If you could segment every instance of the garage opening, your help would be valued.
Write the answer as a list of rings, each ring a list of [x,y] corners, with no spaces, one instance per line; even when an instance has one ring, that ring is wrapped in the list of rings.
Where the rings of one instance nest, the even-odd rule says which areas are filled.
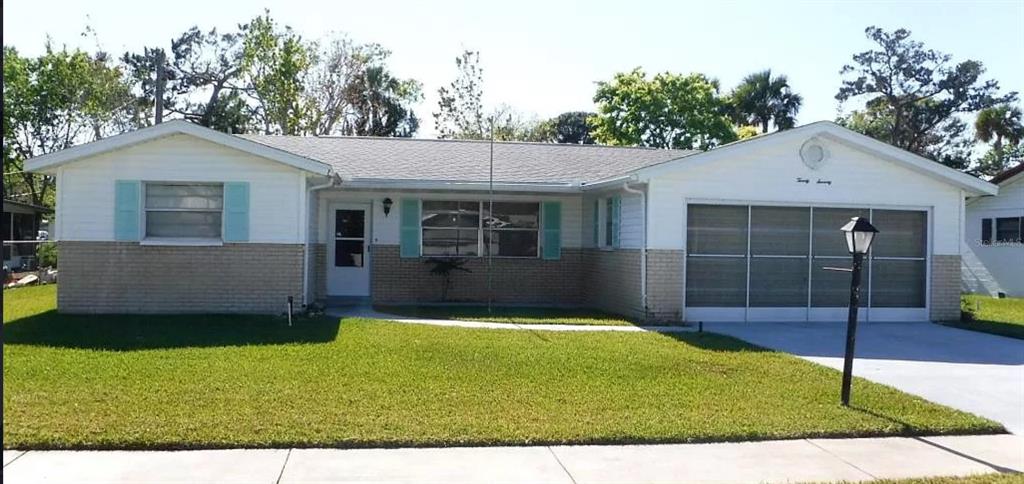
[[[852,217],[866,217],[881,231],[865,263],[861,316],[866,321],[927,320],[927,211],[856,208],[687,204],[687,247],[685,303],[688,321],[816,321],[845,320],[849,295],[850,273],[830,271],[824,267],[849,267],[850,259],[842,233],[838,229]]]

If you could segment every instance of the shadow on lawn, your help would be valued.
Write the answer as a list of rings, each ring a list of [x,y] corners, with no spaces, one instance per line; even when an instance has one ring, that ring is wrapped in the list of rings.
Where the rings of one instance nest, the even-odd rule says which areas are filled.
[[[297,319],[290,328],[282,317],[243,315],[64,315],[52,310],[12,321],[3,325],[4,343],[25,345],[122,351],[195,347],[211,347],[305,343],[323,343],[333,341],[338,335],[340,321],[336,318],[323,317]]]

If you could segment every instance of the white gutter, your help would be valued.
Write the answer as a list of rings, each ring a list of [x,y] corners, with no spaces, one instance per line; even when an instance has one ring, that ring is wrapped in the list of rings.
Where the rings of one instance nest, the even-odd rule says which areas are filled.
[[[615,188],[624,183],[635,182],[639,179],[636,174],[630,174],[616,177],[583,184],[581,186],[582,191],[587,191],[604,189],[609,188]]]
[[[303,293],[302,295],[303,305],[306,306],[310,303],[308,294],[309,292],[309,264],[310,236],[308,228],[310,215],[309,210],[311,201],[311,197],[315,191],[334,186],[338,177],[333,173],[328,174],[329,181],[323,184],[311,186],[307,188],[306,199],[306,212],[307,216],[305,222],[307,224],[306,237],[303,246]]]
[[[639,194],[641,201],[641,205],[643,213],[641,218],[642,222],[641,256],[640,269],[642,306],[644,310],[644,317],[647,318],[648,314],[647,266],[647,243],[648,213],[646,189],[636,189],[629,186],[629,180],[622,182],[622,189],[629,193]]]
[[[488,191],[492,185],[487,181],[424,180],[408,179],[352,178],[342,178],[342,183],[346,188],[355,189],[372,189],[393,190],[397,189],[416,190],[477,191]],[[515,192],[580,193],[580,184],[574,183],[519,182],[493,182],[493,190]]]

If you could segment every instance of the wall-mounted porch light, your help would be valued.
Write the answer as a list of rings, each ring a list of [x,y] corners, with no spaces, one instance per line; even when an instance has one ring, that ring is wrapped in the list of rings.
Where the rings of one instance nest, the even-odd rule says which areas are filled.
[[[392,199],[388,197],[387,197],[382,201],[383,211],[386,218],[389,214],[391,210],[393,203]]]

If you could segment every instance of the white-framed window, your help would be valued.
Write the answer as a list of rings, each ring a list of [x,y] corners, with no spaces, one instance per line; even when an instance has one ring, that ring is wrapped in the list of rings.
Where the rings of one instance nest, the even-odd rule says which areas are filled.
[[[603,229],[602,247],[610,248],[613,247],[614,234],[614,199],[610,197],[604,199],[603,208]]]
[[[223,183],[149,182],[145,182],[144,187],[144,204],[145,238],[150,239],[222,239],[223,209]]]
[[[422,243],[422,255],[429,257],[475,257],[488,254],[498,257],[538,258],[539,254],[540,202],[493,202],[493,215],[491,211],[491,202],[475,201],[423,200],[421,217]]]

